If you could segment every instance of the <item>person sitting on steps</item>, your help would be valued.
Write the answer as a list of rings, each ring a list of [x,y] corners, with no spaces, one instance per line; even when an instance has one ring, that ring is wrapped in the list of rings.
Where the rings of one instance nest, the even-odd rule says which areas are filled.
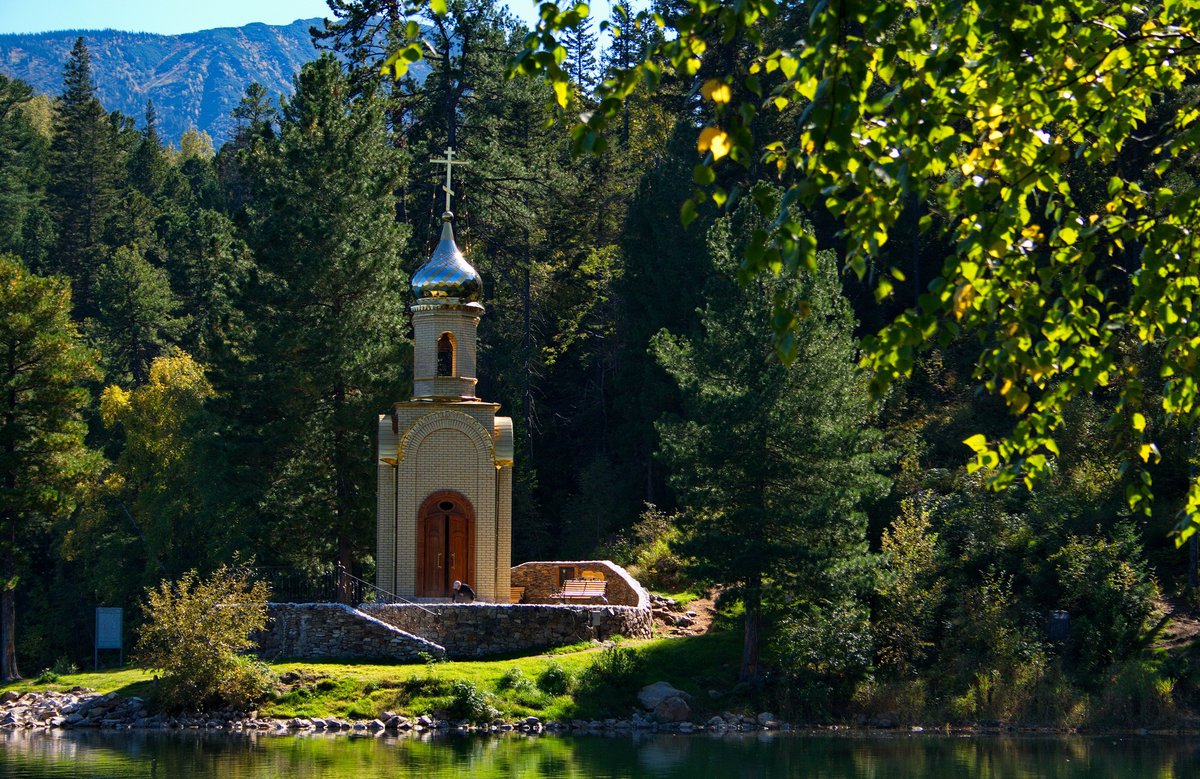
[[[460,595],[468,602],[473,602],[477,596],[471,586],[460,581],[456,580],[453,584],[453,596],[452,600],[456,603],[459,599]]]

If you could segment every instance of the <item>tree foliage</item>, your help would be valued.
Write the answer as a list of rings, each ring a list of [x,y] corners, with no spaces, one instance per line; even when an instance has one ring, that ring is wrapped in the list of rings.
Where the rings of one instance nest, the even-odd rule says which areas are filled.
[[[1161,432],[1148,424],[1152,402],[1167,424],[1192,424],[1200,410],[1193,370],[1200,341],[1191,309],[1196,285],[1197,191],[1191,182],[1200,126],[1189,82],[1196,76],[1200,40],[1191,28],[1191,3],[1169,2],[1149,7],[1125,1],[1075,0],[1030,6],[998,0],[911,0],[899,3],[864,0],[815,4],[806,18],[773,0],[730,3],[689,0],[678,15],[654,17],[674,32],[632,67],[617,70],[599,87],[600,105],[572,130],[578,148],[593,150],[638,84],[657,85],[667,72],[697,79],[707,61],[734,45],[749,53],[697,85],[706,105],[697,138],[696,192],[682,207],[685,222],[707,201],[729,210],[739,199],[746,173],[717,176],[732,164],[782,182],[787,194],[746,248],[744,273],[795,272],[816,266],[817,242],[791,214],[793,205],[825,211],[836,219],[841,262],[886,302],[907,279],[891,248],[908,209],[947,246],[942,270],[881,331],[865,340],[864,362],[877,394],[911,371],[919,351],[967,332],[979,336],[974,375],[1018,418],[1012,430],[1000,437],[972,436],[966,442],[998,487],[1039,478],[1057,455],[1063,411],[1073,398],[1110,387],[1120,398],[1113,423],[1125,430],[1126,465],[1139,473],[1127,491],[1130,508],[1147,511]],[[514,69],[547,77],[565,108],[562,34],[585,23],[589,7],[547,4]],[[776,343],[785,358],[794,356],[801,311],[778,307],[775,318]],[[1154,347],[1163,357],[1157,375],[1145,375],[1120,346],[1127,341]],[[1189,489],[1178,539],[1200,529],[1200,480]],[[1162,378],[1161,395],[1146,389]]]
[[[355,96],[337,60],[328,54],[302,68],[294,96],[284,105],[277,138],[260,138],[243,153],[242,174],[250,182],[246,234],[255,258],[254,279],[239,292],[238,306],[255,324],[220,372],[219,388],[231,392],[229,415],[238,419],[245,438],[228,440],[230,466],[249,456],[259,467],[239,478],[252,479],[253,490],[240,509],[262,516],[256,527],[288,558],[307,562],[331,552],[349,569],[370,544],[374,503],[367,497],[373,468],[371,437],[375,414],[398,396],[406,373],[403,295],[405,275],[399,265],[406,229],[396,222],[391,195],[404,174],[399,157],[388,143],[381,103],[371,96]]]
[[[97,378],[94,354],[82,342],[70,315],[70,291],[65,279],[37,277],[12,255],[0,255],[0,524],[0,676],[6,680],[19,677],[15,653],[15,621],[14,591],[19,584],[18,563],[33,539],[44,530],[47,523],[70,514],[92,488],[102,459],[84,443],[87,428],[81,416],[90,399],[84,384]]]
[[[204,403],[215,394],[202,366],[183,352],[157,358],[151,363],[146,381],[129,391],[116,384],[106,387],[100,399],[100,414],[106,428],[121,428],[124,445],[107,482],[108,500],[117,504],[110,510],[129,518],[137,537],[130,548],[107,552],[119,554],[130,564],[139,557],[146,561],[145,578],[152,582],[167,576],[175,576],[219,553],[227,552],[220,542],[223,532],[204,523],[194,429]],[[81,527],[70,544],[75,554],[87,554],[81,544],[99,545],[91,533]]]
[[[663,332],[652,342],[657,358],[679,384],[684,396],[684,418],[661,421],[662,451],[672,470],[671,482],[685,508],[678,519],[684,536],[678,547],[699,580],[732,585],[746,605],[746,625],[741,676],[757,677],[760,621],[764,602],[789,596],[801,605],[854,592],[854,570],[866,552],[864,501],[886,491],[886,479],[879,474],[878,432],[869,425],[871,406],[862,382],[855,377],[851,311],[839,290],[830,257],[824,257],[819,272],[801,281],[784,277],[761,279],[754,288],[741,288],[736,281],[736,237],[745,234],[749,208],[717,224],[709,235],[714,271],[707,285],[698,334],[676,337]],[[796,359],[789,365],[780,362],[770,344],[770,301],[807,302],[811,314],[805,319]]]

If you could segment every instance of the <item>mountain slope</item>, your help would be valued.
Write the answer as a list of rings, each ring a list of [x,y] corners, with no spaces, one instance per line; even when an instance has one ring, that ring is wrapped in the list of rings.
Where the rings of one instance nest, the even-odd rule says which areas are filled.
[[[179,35],[164,35],[104,30],[0,35],[0,72],[22,79],[46,94],[57,95],[61,90],[61,72],[76,39],[82,34],[92,55],[92,70],[99,98],[105,107],[135,117],[141,126],[147,99],[153,99],[159,120],[160,136],[174,144],[188,127],[194,126],[211,134],[217,146],[227,139],[234,125],[229,112],[236,106],[249,82],[258,81],[275,97],[292,92],[291,78],[303,64],[319,55],[309,38],[309,27],[320,24],[320,19],[308,19],[277,26],[255,23],[237,28],[220,28]]]

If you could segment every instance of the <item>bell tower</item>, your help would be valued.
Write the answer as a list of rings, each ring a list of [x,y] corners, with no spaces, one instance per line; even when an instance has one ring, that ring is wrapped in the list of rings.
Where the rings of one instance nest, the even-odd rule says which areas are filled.
[[[412,278],[412,287],[418,301],[412,307],[414,350],[414,399],[443,400],[475,400],[477,340],[477,327],[485,309],[478,301],[482,293],[482,282],[477,272],[465,259],[455,243],[451,212],[444,213],[441,238],[430,260]]]
[[[377,454],[378,481],[376,583],[382,589],[405,598],[448,599],[453,580],[470,583],[481,601],[508,602],[510,592],[513,442],[511,418],[495,416],[500,407],[476,397],[477,327],[484,312],[482,279],[456,244],[450,207],[452,165],[463,164],[448,148],[445,158],[432,161],[446,164],[446,208],[439,242],[430,259],[412,276],[413,303],[414,383],[411,400],[395,403],[391,413],[379,416]]]

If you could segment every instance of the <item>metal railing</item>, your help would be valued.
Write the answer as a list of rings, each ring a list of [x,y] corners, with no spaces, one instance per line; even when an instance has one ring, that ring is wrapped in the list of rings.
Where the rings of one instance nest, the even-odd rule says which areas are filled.
[[[359,604],[386,604],[401,603],[415,606],[432,615],[436,613],[409,599],[378,587],[354,575],[338,563],[333,570],[316,572],[281,566],[256,566],[252,568],[255,577],[267,583],[271,591],[271,600],[277,602],[314,603],[341,603],[352,606]]]
[[[390,604],[401,603],[414,606],[436,617],[436,612],[426,608],[419,603],[380,588],[348,572],[339,564],[337,568],[340,584],[350,588],[355,594],[354,602],[366,604]]]

